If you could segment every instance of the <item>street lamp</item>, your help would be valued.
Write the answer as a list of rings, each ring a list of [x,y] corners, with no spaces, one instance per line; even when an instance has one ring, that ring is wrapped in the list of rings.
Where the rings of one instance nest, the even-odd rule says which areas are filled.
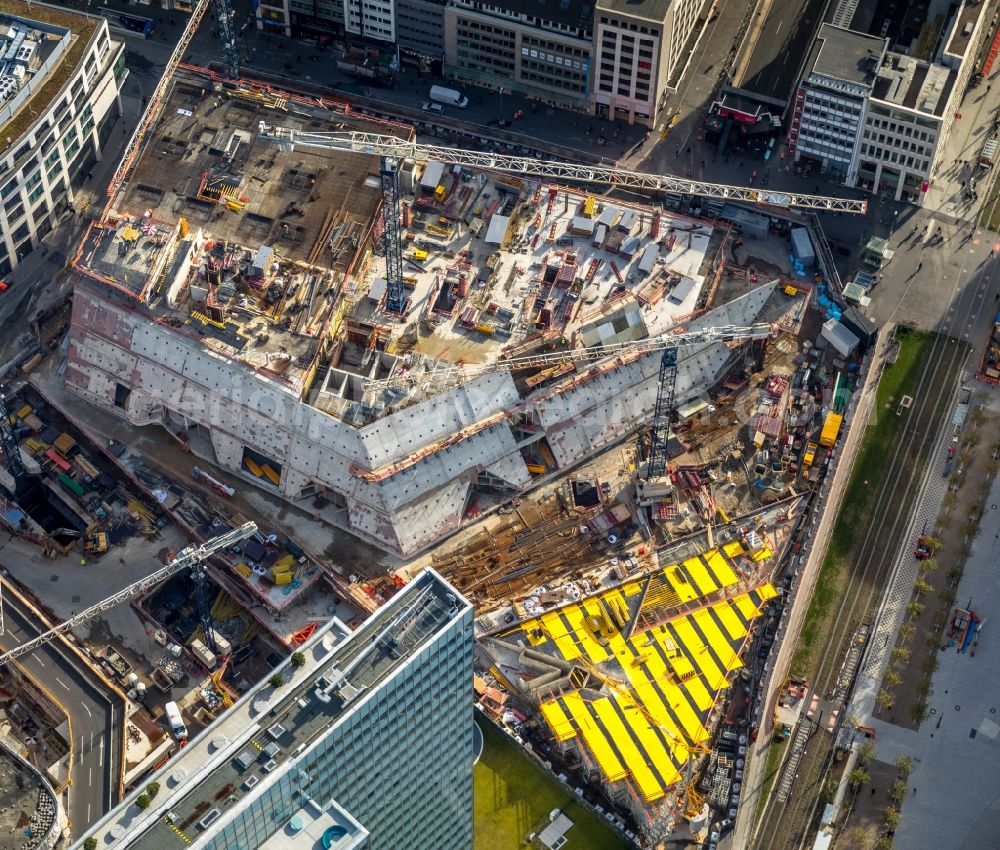
[[[500,126],[503,127],[503,104],[502,100],[504,92],[504,88],[502,85],[499,89],[499,116]]]

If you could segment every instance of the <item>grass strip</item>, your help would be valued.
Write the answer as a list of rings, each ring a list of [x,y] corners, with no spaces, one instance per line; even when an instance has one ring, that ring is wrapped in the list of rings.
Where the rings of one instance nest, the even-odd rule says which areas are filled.
[[[486,721],[478,719],[484,738],[484,753],[474,769],[473,807],[474,819],[474,850],[516,850],[525,846],[527,836],[545,826],[553,809],[559,809],[575,824],[566,834],[565,850],[633,850],[633,845],[613,829],[593,811],[582,803],[554,778],[522,752],[519,746]],[[536,841],[532,846],[542,846]]]
[[[896,332],[900,347],[896,361],[886,369],[879,382],[874,409],[853,468],[801,632],[791,666],[792,674],[812,680],[817,670],[820,638],[826,634],[838,602],[848,583],[851,565],[872,517],[875,496],[879,492],[907,420],[906,414],[896,416],[896,410],[904,395],[913,395],[937,334],[901,328]]]

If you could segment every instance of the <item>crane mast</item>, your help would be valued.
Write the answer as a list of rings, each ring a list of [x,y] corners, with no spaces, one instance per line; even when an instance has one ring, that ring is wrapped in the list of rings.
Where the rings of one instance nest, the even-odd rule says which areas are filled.
[[[189,546],[179,552],[167,565],[135,583],[124,588],[113,595],[75,615],[35,638],[20,645],[0,656],[0,668],[12,660],[30,652],[98,615],[139,594],[188,567],[198,568],[211,555],[253,535],[257,529],[255,522],[247,522],[241,526],[207,541],[199,546]]]
[[[262,121],[259,125],[259,136],[288,148],[298,144],[326,149],[394,157],[420,162],[434,160],[475,168],[573,182],[596,183],[612,187],[636,190],[662,191],[675,194],[748,202],[760,205],[863,214],[867,211],[867,201],[863,199],[842,198],[713,183],[682,178],[667,174],[653,174],[626,170],[611,166],[587,165],[416,143],[391,136],[357,132],[308,132],[270,125]]]

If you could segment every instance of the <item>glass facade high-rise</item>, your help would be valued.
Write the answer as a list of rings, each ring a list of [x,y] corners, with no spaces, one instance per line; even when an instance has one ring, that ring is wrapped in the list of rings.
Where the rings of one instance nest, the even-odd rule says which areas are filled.
[[[278,688],[261,682],[154,776],[162,789],[148,809],[140,811],[129,798],[88,833],[102,846],[135,850],[169,850],[183,846],[207,850],[293,850],[314,840],[335,850],[397,850],[408,847],[467,850],[472,847],[472,607],[449,585],[430,569],[406,586],[352,634],[337,620],[316,634],[304,650],[306,665],[281,671],[291,682]]]

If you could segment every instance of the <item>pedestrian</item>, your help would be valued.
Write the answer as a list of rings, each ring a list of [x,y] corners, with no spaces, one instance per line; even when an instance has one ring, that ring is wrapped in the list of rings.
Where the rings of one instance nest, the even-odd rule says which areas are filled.
[[[916,787],[913,787],[912,790],[913,795],[915,795],[917,790]]]
[[[918,263],[917,271],[919,272],[922,268],[922,262]]]
[[[86,566],[87,562],[85,558],[81,558],[80,563],[81,567]]]
[[[877,788],[873,787],[871,789],[871,795],[874,797],[876,793],[876,789]]]

